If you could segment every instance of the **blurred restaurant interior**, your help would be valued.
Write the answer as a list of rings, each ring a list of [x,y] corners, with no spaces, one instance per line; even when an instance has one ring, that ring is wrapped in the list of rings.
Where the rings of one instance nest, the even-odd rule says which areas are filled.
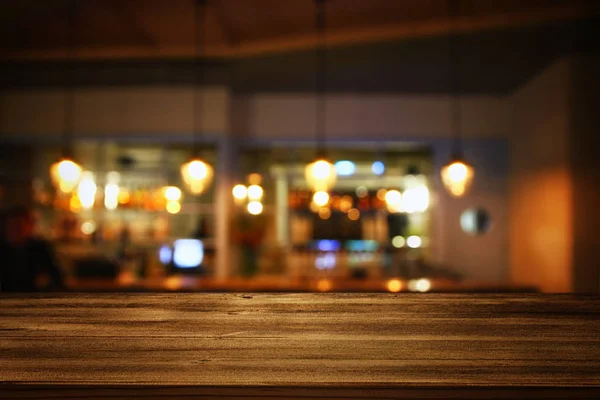
[[[0,3],[0,184],[0,209],[26,204],[34,213],[36,234],[51,241],[71,291],[229,291],[488,291],[599,292],[600,265],[596,260],[599,194],[597,148],[600,60],[597,43],[600,2],[581,0],[368,0],[145,0],[113,1],[91,0],[8,0]]]

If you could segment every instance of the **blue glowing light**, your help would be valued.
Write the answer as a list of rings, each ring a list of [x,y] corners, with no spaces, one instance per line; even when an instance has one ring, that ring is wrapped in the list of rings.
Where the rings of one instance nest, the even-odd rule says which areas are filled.
[[[173,259],[176,266],[180,268],[194,268],[201,265],[204,255],[203,242],[196,239],[179,239],[174,242],[174,252]]]
[[[355,164],[351,161],[345,160],[341,160],[343,161],[338,161],[334,164],[337,175],[342,176],[349,176],[354,174],[356,169]]]
[[[164,265],[167,265],[171,263],[172,257],[172,250],[170,246],[168,245],[164,245],[160,247],[159,252],[159,258],[160,262]]]
[[[384,173],[385,171],[385,165],[383,162],[379,161],[375,161],[372,165],[372,172],[377,175],[380,175]]]
[[[341,244],[339,241],[335,240],[319,240],[317,244],[318,250],[325,252],[331,252],[340,250]]]
[[[348,240],[345,246],[346,250],[353,252],[373,252],[378,250],[379,246],[376,240]]]

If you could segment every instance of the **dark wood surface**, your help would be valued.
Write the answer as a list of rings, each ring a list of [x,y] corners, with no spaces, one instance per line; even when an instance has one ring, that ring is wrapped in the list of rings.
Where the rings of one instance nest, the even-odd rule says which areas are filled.
[[[553,295],[343,294],[179,294],[77,294],[20,296],[0,295],[0,398],[135,398],[209,398],[219,394],[235,398],[394,398],[399,397],[422,398],[600,398],[600,298],[596,296]]]

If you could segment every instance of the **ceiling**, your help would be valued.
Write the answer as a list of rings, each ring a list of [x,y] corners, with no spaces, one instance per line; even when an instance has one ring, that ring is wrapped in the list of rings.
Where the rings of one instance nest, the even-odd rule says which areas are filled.
[[[451,30],[465,32],[478,32],[499,29],[510,29],[551,22],[573,20],[599,14],[600,2],[592,0],[460,0],[460,16],[453,24],[449,23],[445,0],[328,0],[327,5],[328,31],[328,43],[335,46],[362,43],[414,39],[444,34]],[[191,57],[195,54],[194,41],[194,14],[195,0],[77,0],[76,39],[78,57],[88,59],[162,59]],[[314,26],[314,0],[206,0],[207,13],[205,43],[205,56],[213,58],[233,58],[262,56],[275,53],[300,50],[312,47],[316,42]],[[72,0],[2,0],[0,4],[0,60],[52,60],[65,58],[68,39],[68,23]]]
[[[460,91],[466,93],[509,93],[562,54],[596,46],[593,37],[600,33],[600,0],[460,0],[460,18],[449,24],[445,0],[327,0],[329,59],[328,90],[339,92],[442,92],[450,89],[448,46],[450,34],[457,38],[457,73]],[[77,56],[81,61],[77,67],[75,80],[66,66],[70,0],[1,0],[0,8],[0,88],[59,86],[70,84],[103,86],[141,84],[188,84],[194,81],[194,0],[77,0]],[[315,90],[314,71],[314,0],[205,0],[207,5],[206,50],[203,54],[205,82],[228,85],[234,92],[283,92]]]

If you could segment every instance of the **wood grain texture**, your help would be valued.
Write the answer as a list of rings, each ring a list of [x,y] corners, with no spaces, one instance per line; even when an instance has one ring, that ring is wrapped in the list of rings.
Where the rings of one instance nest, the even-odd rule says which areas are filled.
[[[519,398],[528,397],[559,398],[594,398],[600,395],[600,297],[594,296],[548,295],[347,294],[182,294],[125,294],[0,296],[0,398],[42,398],[51,392],[62,398],[170,398],[209,398],[219,393],[233,398],[286,397],[293,398],[395,398],[401,396],[416,398]]]

